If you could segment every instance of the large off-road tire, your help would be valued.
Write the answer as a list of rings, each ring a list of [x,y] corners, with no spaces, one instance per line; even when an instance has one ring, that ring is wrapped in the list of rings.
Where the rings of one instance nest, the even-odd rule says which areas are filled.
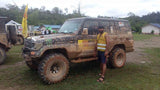
[[[51,55],[47,55],[40,63],[38,67],[38,72],[43,81],[48,84],[56,83],[61,81],[67,76],[69,69],[69,63],[67,59],[64,55],[60,54],[49,54]]]
[[[3,64],[6,58],[6,53],[4,49],[0,47],[0,65]]]
[[[24,40],[23,36],[17,36],[17,43],[15,44],[22,45],[24,44]]]
[[[38,63],[34,61],[26,61],[26,65],[32,70],[34,71],[38,70]]]
[[[120,68],[124,66],[126,61],[126,51],[125,53],[124,49],[119,48],[115,48],[111,53],[110,59],[109,63],[112,68]]]

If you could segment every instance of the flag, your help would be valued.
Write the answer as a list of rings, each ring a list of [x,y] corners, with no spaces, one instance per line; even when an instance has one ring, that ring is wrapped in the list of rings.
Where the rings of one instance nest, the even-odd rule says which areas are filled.
[[[22,33],[25,39],[28,35],[28,31],[27,22],[27,17],[28,5],[27,5],[25,9],[24,15],[22,21],[22,29],[23,27]]]

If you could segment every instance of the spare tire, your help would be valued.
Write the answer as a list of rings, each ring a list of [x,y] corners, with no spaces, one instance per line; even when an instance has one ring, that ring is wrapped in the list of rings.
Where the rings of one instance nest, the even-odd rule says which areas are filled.
[[[16,30],[15,26],[8,26],[9,36],[9,40],[11,43],[11,44],[15,45],[17,41],[17,37]]]

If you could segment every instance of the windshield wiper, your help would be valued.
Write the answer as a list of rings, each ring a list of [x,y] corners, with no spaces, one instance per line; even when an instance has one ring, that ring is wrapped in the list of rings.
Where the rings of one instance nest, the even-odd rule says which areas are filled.
[[[60,33],[64,34],[64,32],[57,32]]]
[[[72,32],[67,32],[70,33],[74,33]]]
[[[57,33],[69,34],[74,33],[72,32],[59,32]]]

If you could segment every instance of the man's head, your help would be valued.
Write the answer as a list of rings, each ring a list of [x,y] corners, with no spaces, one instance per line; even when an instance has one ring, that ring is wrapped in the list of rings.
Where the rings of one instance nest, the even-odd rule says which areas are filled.
[[[99,26],[98,29],[98,31],[102,34],[104,31],[104,27],[103,26]]]

